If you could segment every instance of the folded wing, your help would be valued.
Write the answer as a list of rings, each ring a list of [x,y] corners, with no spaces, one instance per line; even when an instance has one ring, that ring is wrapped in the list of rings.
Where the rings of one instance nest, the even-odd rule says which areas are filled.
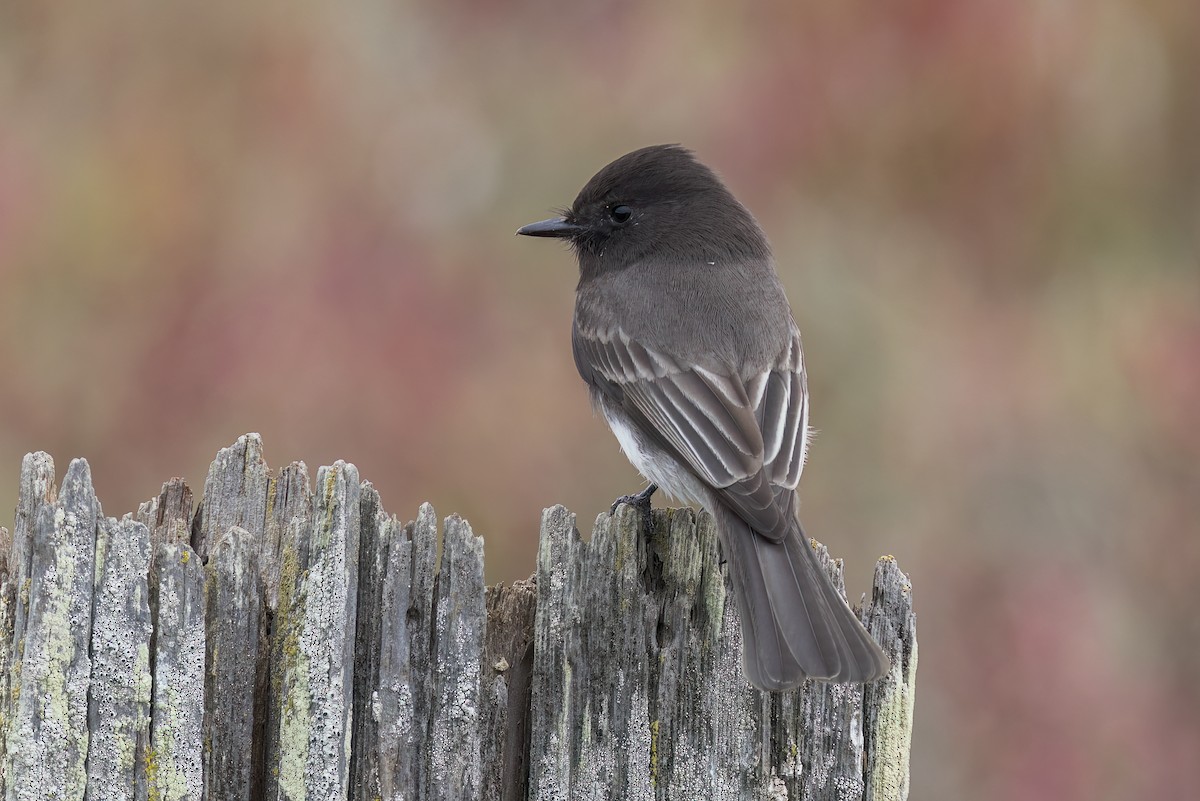
[[[799,337],[795,330],[785,350],[769,368],[745,380],[738,375],[679,364],[674,358],[627,337],[621,332],[590,332],[577,326],[573,336],[573,351],[581,376],[609,400],[619,404],[645,433],[692,470],[732,510],[760,535],[778,543],[786,536],[794,511],[794,491],[802,469],[806,447],[808,404]]]

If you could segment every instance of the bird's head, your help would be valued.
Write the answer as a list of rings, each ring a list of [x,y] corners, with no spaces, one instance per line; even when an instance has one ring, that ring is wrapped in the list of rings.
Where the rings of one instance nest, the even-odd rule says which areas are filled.
[[[527,225],[516,231],[520,235],[561,238],[572,244],[584,272],[621,269],[648,258],[695,264],[725,263],[731,259],[769,258],[769,246],[756,222],[709,168],[699,162],[690,151],[678,145],[656,145],[633,151],[608,164],[588,181],[571,206],[556,217]]]

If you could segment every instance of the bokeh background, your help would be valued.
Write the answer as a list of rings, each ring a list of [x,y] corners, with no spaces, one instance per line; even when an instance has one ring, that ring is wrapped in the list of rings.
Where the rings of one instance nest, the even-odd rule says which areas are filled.
[[[921,645],[912,791],[913,799],[1168,799],[1192,797],[1200,783],[1200,631],[1196,611],[1200,526],[1200,5],[1192,0],[1049,0],[1022,4],[941,0],[725,3],[535,2],[117,3],[0,4],[0,509],[13,508],[22,453],[89,458],[107,514],[129,511],[175,474],[199,486],[214,452],[248,430],[262,432],[271,463],[354,461],[400,517],[412,517],[420,500],[468,517],[487,540],[490,580],[512,580],[532,572],[539,510],[562,501],[588,521],[640,482],[587,404],[568,346],[575,264],[556,244],[513,237],[513,230],[563,204],[605,162],[642,144],[682,141],[718,170],[768,231],[806,343],[817,438],[801,488],[807,529],[845,559],[852,593],[866,590],[874,557],[893,552],[914,581]]]

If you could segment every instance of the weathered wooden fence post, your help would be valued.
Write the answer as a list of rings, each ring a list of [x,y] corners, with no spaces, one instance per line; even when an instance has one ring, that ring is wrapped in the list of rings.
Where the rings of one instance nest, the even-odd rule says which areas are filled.
[[[892,558],[880,559],[864,621],[892,657],[892,674],[870,686],[811,684],[788,694],[765,694],[751,688],[741,677],[739,631],[710,518],[687,509],[656,511],[647,520],[628,505],[598,518],[590,541],[580,538],[574,516],[559,506],[544,511],[535,577],[508,587],[483,586],[483,541],[457,516],[439,523],[428,503],[408,525],[383,511],[376,491],[346,462],[318,470],[314,491],[303,463],[271,475],[255,434],[218,453],[197,509],[184,482],[170,480],[157,498],[120,520],[103,516],[86,461],[75,460],[56,489],[52,459],[43,453],[25,457],[13,534],[0,528],[0,785],[5,800],[237,801],[497,799],[501,801],[588,799],[906,799],[917,650],[910,586]],[[840,566],[819,549],[829,571],[840,582]]]

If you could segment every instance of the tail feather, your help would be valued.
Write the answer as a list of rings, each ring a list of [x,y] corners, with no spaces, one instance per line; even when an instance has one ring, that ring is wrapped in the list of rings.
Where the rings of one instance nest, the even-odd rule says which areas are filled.
[[[777,692],[793,688],[808,678],[843,683],[862,683],[876,680],[888,672],[889,661],[858,620],[819,563],[797,520],[782,542],[775,543],[753,532],[737,515],[721,506],[717,511],[718,524],[742,623],[744,672],[750,682],[761,689]]]

